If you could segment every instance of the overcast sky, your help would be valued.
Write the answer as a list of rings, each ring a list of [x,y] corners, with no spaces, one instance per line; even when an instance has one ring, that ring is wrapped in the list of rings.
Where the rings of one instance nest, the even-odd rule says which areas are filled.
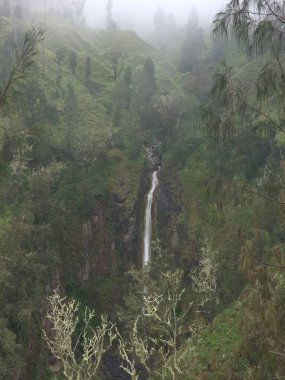
[[[113,13],[115,21],[117,21],[120,27],[143,30],[144,26],[147,30],[152,25],[153,19],[153,15],[159,6],[163,8],[166,14],[171,12],[173,13],[178,23],[186,23],[190,11],[193,6],[197,9],[201,24],[203,24],[207,21],[210,22],[216,12],[222,8],[227,1],[225,0],[143,0],[113,0]],[[86,14],[87,22],[97,26],[101,26],[105,24],[106,10],[106,4],[107,0],[87,0],[86,7]]]

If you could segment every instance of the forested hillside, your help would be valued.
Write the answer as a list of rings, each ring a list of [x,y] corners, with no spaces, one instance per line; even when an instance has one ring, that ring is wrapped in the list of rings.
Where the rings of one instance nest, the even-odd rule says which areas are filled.
[[[37,2],[22,3],[2,0],[0,4],[0,287],[0,380],[51,379],[90,380],[141,379],[260,380],[281,379],[285,376],[284,325],[285,304],[284,251],[285,202],[284,41],[285,11],[283,1],[230,1],[214,19],[211,35],[200,26],[198,15],[193,7],[186,25],[176,25],[171,15],[166,17],[161,9],[155,14],[153,31],[147,38],[151,46],[132,31],[120,30],[112,13],[113,1],[106,2],[106,29],[91,28],[84,23],[84,1],[62,2],[60,8],[51,1],[49,11]],[[146,242],[147,222],[152,243]],[[146,245],[151,253],[149,260],[145,258]]]

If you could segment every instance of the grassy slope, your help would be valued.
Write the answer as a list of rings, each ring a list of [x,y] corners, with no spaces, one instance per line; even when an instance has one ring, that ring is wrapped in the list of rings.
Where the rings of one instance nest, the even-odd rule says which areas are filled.
[[[240,372],[244,370],[244,364],[240,358],[240,349],[243,340],[239,334],[240,314],[240,307],[238,303],[228,308],[214,318],[212,327],[207,327],[203,332],[197,348],[193,350],[191,346],[185,347],[184,360],[185,379],[190,380],[216,380],[239,379]]]
[[[79,261],[81,256],[80,247],[82,224],[90,215],[91,207],[98,204],[104,198],[105,203],[110,204],[113,194],[124,204],[123,212],[128,216],[137,199],[144,160],[142,151],[138,153],[135,159],[131,158],[124,149],[114,146],[113,136],[118,132],[112,125],[112,115],[110,115],[110,105],[115,87],[111,67],[105,54],[111,49],[120,47],[125,52],[125,66],[130,65],[133,71],[134,78],[139,73],[147,57],[151,57],[155,63],[158,86],[162,92],[176,87],[177,77],[174,66],[153,49],[131,32],[114,32],[96,31],[86,28],[77,28],[65,20],[56,19],[47,21],[45,40],[40,46],[37,69],[32,72],[31,79],[38,85],[45,95],[48,105],[54,107],[58,114],[58,122],[41,119],[35,127],[26,126],[34,141],[39,141],[39,147],[36,156],[38,165],[47,166],[53,158],[66,161],[66,168],[52,197],[62,205],[62,215],[58,216],[58,243],[61,256],[61,265],[66,271],[65,285],[72,287],[76,282]],[[77,155],[72,163],[66,154],[67,123],[64,112],[68,84],[73,86],[77,98],[80,111],[80,119],[73,136],[73,153],[77,151],[79,143],[94,142],[94,155],[96,159],[88,169],[81,163],[77,163]],[[105,300],[106,292],[111,294],[114,287],[118,287],[116,277],[97,284],[96,291],[104,296],[104,306],[113,301]],[[0,212],[0,226],[4,231],[16,214],[15,210],[10,211],[10,205],[4,205]],[[85,82],[85,62],[88,55],[91,59],[92,69],[91,82],[96,91],[91,91]],[[63,47],[66,49],[61,68],[61,80],[58,84],[58,65],[56,61],[56,52]],[[69,65],[69,55],[72,51],[76,52],[78,62],[74,76]],[[12,127],[17,133],[22,127],[22,117],[12,119]],[[15,25],[16,20],[7,21],[6,29],[0,31],[5,37]],[[86,295],[77,290],[72,289],[73,294],[85,304]],[[24,31],[28,26],[20,21],[17,26]],[[121,128],[128,128],[126,116],[125,123]],[[80,243],[72,247],[73,240]]]
[[[117,132],[113,127],[110,113],[112,98],[116,84],[113,79],[111,64],[107,57],[108,52],[113,49],[119,49],[124,53],[125,59],[124,66],[131,66],[134,78],[139,73],[147,57],[151,57],[155,62],[159,88],[161,92],[169,90],[176,86],[177,76],[173,65],[152,48],[136,36],[134,32],[117,31],[113,32],[97,31],[87,28],[76,28],[71,22],[60,19],[49,19],[46,25],[45,41],[40,48],[40,56],[37,71],[33,73],[33,77],[43,90],[49,104],[56,108],[59,114],[59,124],[55,125],[45,122],[41,126],[42,132],[52,152],[65,150],[67,131],[67,124],[64,118],[64,106],[68,84],[73,85],[77,98],[80,111],[80,120],[74,132],[75,151],[77,142],[84,144],[94,141],[94,155],[103,153],[105,157],[111,164],[109,178],[102,174],[102,180],[109,183],[98,183],[98,171],[102,165],[96,164],[97,177],[95,185],[98,189],[95,194],[99,194],[108,190],[117,192],[121,199],[126,199],[127,206],[131,206],[133,202],[138,189],[140,171],[136,165],[142,165],[143,157],[139,155],[137,164],[125,156],[123,152],[117,154],[116,151],[112,152],[112,135]],[[85,64],[87,56],[90,56],[92,69],[91,80],[94,91],[90,91],[85,82]],[[56,61],[56,52],[64,47],[65,52],[61,67],[61,81],[58,85],[58,65]],[[75,75],[71,72],[69,62],[70,52],[77,52],[77,65]],[[125,176],[126,170],[132,170],[132,176]],[[22,23],[18,23],[23,30],[26,26]],[[105,171],[105,164],[101,169]],[[116,186],[120,182],[123,186]],[[58,87],[58,94],[55,93]]]
[[[130,64],[135,78],[140,71],[147,57],[151,57],[155,62],[159,91],[171,90],[176,84],[177,75],[174,66],[157,52],[131,32],[118,31],[110,33],[103,31],[97,31],[87,28],[77,28],[69,21],[58,19],[49,19],[45,27],[46,31],[44,42],[40,44],[37,68],[33,71],[30,79],[36,83],[45,94],[48,105],[54,107],[58,114],[58,121],[42,120],[34,127],[26,127],[33,136],[34,140],[40,142],[36,156],[38,165],[48,165],[53,158],[66,161],[66,169],[53,196],[62,205],[63,209],[68,209],[75,220],[68,220],[69,216],[64,217],[67,227],[71,223],[70,231],[76,230],[80,232],[80,224],[89,217],[93,207],[103,198],[108,203],[114,195],[124,205],[124,211],[127,216],[132,209],[137,199],[144,160],[144,155],[142,151],[137,154],[135,158],[129,156],[123,148],[119,148],[114,145],[113,137],[119,132],[112,125],[112,116],[110,112],[110,106],[116,83],[112,77],[112,69],[106,54],[110,49],[118,48],[125,52],[125,67]],[[64,112],[68,84],[73,86],[77,98],[80,111],[80,119],[74,131],[72,152],[76,156],[71,163],[66,154],[67,123]],[[88,169],[81,160],[79,145],[93,143],[95,161]],[[13,35],[12,28],[16,26],[23,31],[27,29],[27,24],[13,20],[6,20],[6,27],[1,30],[3,37],[9,34]],[[95,92],[90,90],[85,79],[85,64],[87,56],[91,57],[92,73],[91,78],[92,86]],[[65,52],[61,67],[61,80],[58,84],[58,64],[56,60],[56,52],[63,47]],[[72,51],[77,53],[77,67],[74,75],[70,69],[69,58]],[[11,218],[8,205],[4,209],[9,210],[0,214],[0,225],[5,226]],[[21,117],[12,120],[14,130],[21,130],[22,126]],[[128,117],[125,117],[121,130],[128,127]],[[82,252],[77,252],[78,257]]]
[[[88,136],[92,130],[98,135],[98,140],[101,144],[105,140],[107,144],[111,134],[116,133],[112,128],[109,111],[115,84],[112,75],[111,65],[107,57],[108,52],[113,49],[119,49],[124,52],[125,60],[124,65],[132,67],[134,78],[138,74],[148,56],[152,57],[155,63],[160,91],[164,91],[175,86],[176,80],[175,68],[152,48],[145,43],[132,32],[117,31],[110,33],[103,31],[95,31],[88,28],[77,29],[71,23],[55,20],[49,22],[46,43],[46,48],[48,49],[51,78],[54,65],[54,53],[56,49],[65,46],[67,51],[76,51],[78,58],[78,66],[76,70],[76,76],[73,76],[68,67],[68,56],[64,60],[64,81],[72,83],[78,96],[81,113],[80,130]],[[132,162],[122,153],[110,150],[107,155],[112,164],[108,181],[108,187],[111,192],[117,192],[120,198],[126,200],[126,205],[130,206],[134,202],[138,187],[139,166],[143,161],[143,157],[139,156],[138,163]],[[95,96],[90,94],[84,83],[85,59],[89,55],[91,59],[92,71],[91,79],[93,84],[98,90]],[[126,172],[132,170],[132,175],[126,176]],[[109,127],[109,135],[106,134],[106,127]],[[54,74],[52,81],[56,79]],[[59,103],[57,107],[62,107]]]

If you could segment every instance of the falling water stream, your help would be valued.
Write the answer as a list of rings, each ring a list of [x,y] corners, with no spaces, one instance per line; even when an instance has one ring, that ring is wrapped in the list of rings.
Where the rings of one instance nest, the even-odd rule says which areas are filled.
[[[143,262],[143,266],[145,266],[149,263],[150,259],[151,249],[151,244],[152,222],[152,209],[153,195],[155,190],[158,185],[158,180],[157,175],[159,170],[153,172],[152,177],[152,181],[151,188],[149,192],[147,197],[147,201],[145,213],[145,219],[144,240]]]

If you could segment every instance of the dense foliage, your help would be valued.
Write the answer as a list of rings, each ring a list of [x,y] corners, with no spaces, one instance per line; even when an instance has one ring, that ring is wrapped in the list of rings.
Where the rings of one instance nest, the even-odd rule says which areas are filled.
[[[113,1],[107,1],[107,30],[96,31],[82,26],[85,1],[73,1],[72,7],[49,11],[45,31],[29,25],[30,10],[7,0],[1,2],[0,62],[0,285],[0,379],[42,379],[79,378],[111,378],[108,363],[115,357],[120,376],[135,379],[236,379],[259,380],[282,377],[285,373],[284,330],[284,226],[285,222],[284,105],[284,6],[282,1],[231,0],[214,20],[214,39],[210,39],[200,26],[197,12],[192,9],[187,26],[180,27],[160,9],[155,13],[153,34],[148,38],[160,52],[139,39],[134,33],[119,30],[112,14]],[[160,240],[154,244],[151,266],[141,270],[141,248],[145,194],[149,185],[149,172],[145,163],[146,147],[152,147],[162,160],[153,213],[153,237]],[[100,313],[109,315],[108,319],[97,317]]]

